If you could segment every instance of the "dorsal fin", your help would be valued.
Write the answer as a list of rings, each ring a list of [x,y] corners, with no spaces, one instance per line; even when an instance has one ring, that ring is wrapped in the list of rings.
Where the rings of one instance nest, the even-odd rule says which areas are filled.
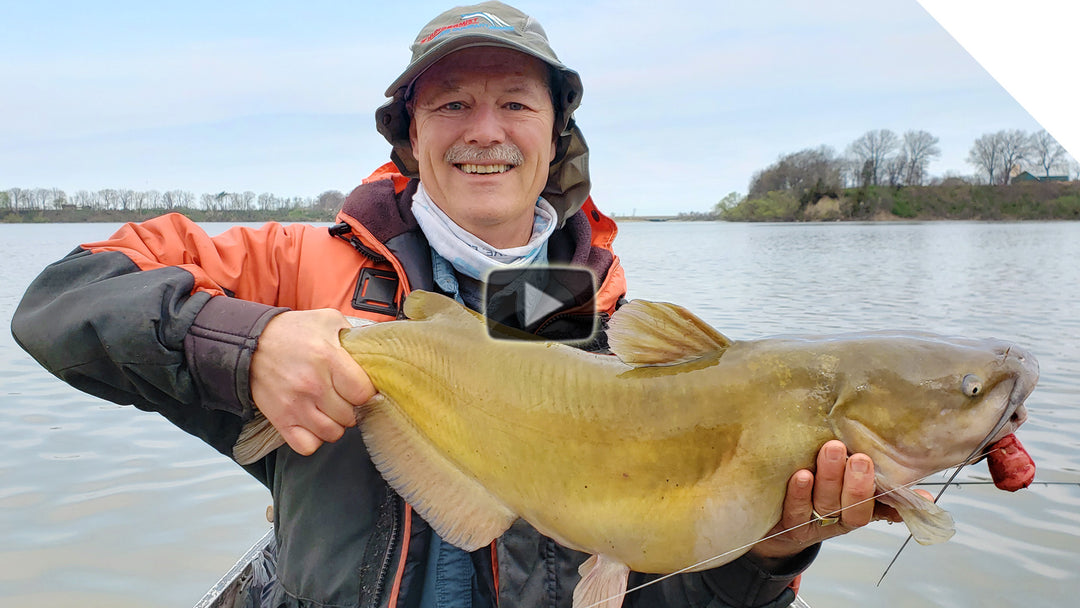
[[[633,366],[674,365],[725,351],[733,342],[684,308],[674,304],[634,300],[619,308],[612,317],[607,333],[610,349],[625,363]]]

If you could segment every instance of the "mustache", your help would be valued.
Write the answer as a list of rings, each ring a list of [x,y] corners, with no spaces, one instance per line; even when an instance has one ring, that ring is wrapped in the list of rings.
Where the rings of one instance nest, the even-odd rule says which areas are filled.
[[[508,164],[517,167],[525,162],[524,155],[518,147],[511,143],[504,143],[481,147],[458,143],[450,147],[444,155],[444,160],[449,164],[474,164],[485,163]]]

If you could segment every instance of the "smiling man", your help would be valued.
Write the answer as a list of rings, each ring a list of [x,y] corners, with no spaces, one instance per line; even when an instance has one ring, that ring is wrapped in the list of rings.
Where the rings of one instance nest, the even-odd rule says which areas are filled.
[[[422,189],[457,225],[496,248],[524,246],[532,237],[534,209],[538,205],[546,216],[554,220],[554,209],[539,196],[548,179],[548,169],[556,154],[554,131],[555,113],[548,84],[546,67],[540,60],[506,48],[474,47],[457,52],[432,66],[416,80],[411,101],[410,145],[419,163]]]
[[[565,548],[520,521],[488,548],[469,554],[442,541],[378,475],[355,425],[353,406],[371,399],[375,387],[337,341],[350,316],[377,322],[395,319],[408,291],[433,289],[480,310],[482,280],[489,271],[527,265],[560,264],[587,269],[597,278],[596,311],[601,320],[614,311],[626,292],[624,274],[611,247],[616,227],[589,199],[588,149],[572,115],[583,97],[579,75],[559,62],[538,22],[506,4],[490,2],[446,11],[423,28],[412,46],[412,62],[387,91],[389,101],[376,111],[376,126],[392,145],[391,159],[349,195],[332,228],[270,224],[258,229],[238,227],[212,238],[183,216],[174,213],[123,228],[108,240],[85,244],[45,270],[29,288],[13,318],[12,329],[20,344],[50,371],[80,389],[109,400],[158,412],[230,457],[242,427],[258,408],[288,443],[246,469],[271,489],[274,503],[276,579],[264,605],[302,607],[569,607],[584,555]],[[785,606],[793,600],[792,582],[815,556],[818,542],[866,524],[874,516],[872,463],[863,455],[848,455],[842,443],[830,442],[820,451],[816,474],[801,470],[792,477],[778,531],[802,525],[756,546],[750,554],[717,569],[679,575],[627,596],[625,606]],[[812,512],[829,513],[850,506],[840,517],[811,522]],[[574,319],[539,325],[556,334]],[[586,348],[605,349],[602,331]],[[649,578],[633,573],[631,587]]]

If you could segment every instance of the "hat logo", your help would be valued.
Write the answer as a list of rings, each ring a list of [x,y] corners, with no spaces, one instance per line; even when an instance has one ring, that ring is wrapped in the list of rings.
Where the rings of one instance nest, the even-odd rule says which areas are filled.
[[[496,16],[486,12],[476,12],[467,14],[461,15],[461,20],[457,23],[437,28],[430,34],[417,43],[421,45],[432,41],[438,38],[443,34],[449,31],[465,29],[480,28],[498,30],[513,30],[513,27]]]

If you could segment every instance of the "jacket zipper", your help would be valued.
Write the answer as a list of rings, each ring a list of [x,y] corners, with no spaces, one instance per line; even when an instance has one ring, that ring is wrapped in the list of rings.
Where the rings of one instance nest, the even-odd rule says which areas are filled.
[[[350,226],[346,223],[342,222],[333,226],[328,229],[331,235],[340,238],[348,243],[358,252],[373,262],[378,263],[388,262],[387,257],[364,245],[358,237],[353,234]]]
[[[386,580],[389,573],[394,555],[394,547],[400,545],[397,541],[401,525],[399,513],[403,510],[398,508],[396,497],[387,486],[387,500],[390,516],[390,531],[388,540],[385,547],[379,569],[371,593],[362,598],[360,605],[366,608],[378,608],[386,591]]]

